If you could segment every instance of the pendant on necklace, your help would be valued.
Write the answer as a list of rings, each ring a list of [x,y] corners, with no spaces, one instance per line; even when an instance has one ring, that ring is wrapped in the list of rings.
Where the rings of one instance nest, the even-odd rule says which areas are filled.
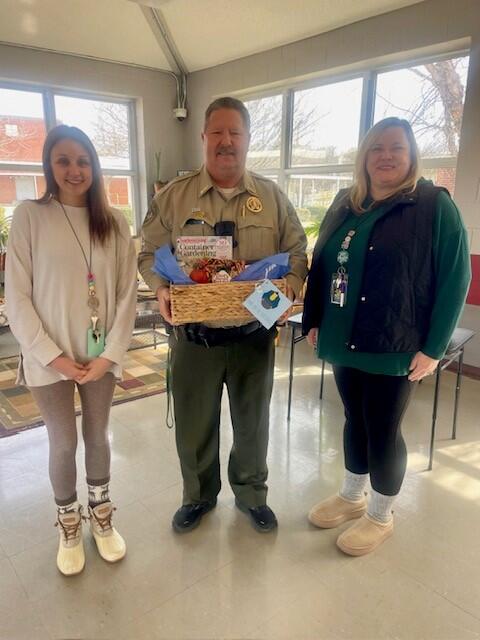
[[[88,301],[88,305],[91,310],[92,308],[92,311],[96,311],[98,309],[99,305],[99,301],[95,294],[91,295],[89,295]]]

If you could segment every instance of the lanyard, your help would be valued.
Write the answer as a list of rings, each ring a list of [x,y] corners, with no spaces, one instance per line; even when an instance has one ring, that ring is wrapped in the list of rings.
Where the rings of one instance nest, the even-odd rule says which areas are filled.
[[[348,263],[350,257],[349,252],[350,245],[353,238],[356,234],[358,227],[370,217],[365,212],[362,216],[358,216],[355,226],[349,229],[340,246],[340,250],[337,254],[337,261],[338,265],[337,270],[332,276],[330,290],[330,297],[331,303],[344,307],[347,301],[348,275],[346,264]]]
[[[89,259],[87,259],[86,253],[63,205],[60,201],[58,201],[75,238],[80,248],[86,264],[87,270],[88,296],[87,304],[91,310],[92,331],[96,336],[98,317],[97,313],[99,305],[99,301],[96,292],[96,288],[95,277],[92,271],[92,247],[93,245],[91,233],[89,233]]]
[[[341,244],[340,249],[337,255],[337,261],[341,268],[345,268],[342,266],[349,261],[349,252],[350,244],[353,238],[356,234],[358,227],[367,220],[369,219],[368,212],[366,212],[359,216],[358,215],[355,226],[348,231],[344,239]]]

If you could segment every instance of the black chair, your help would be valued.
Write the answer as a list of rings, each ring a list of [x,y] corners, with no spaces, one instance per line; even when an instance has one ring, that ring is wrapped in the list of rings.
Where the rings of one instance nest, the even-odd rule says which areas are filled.
[[[436,370],[430,441],[428,470],[432,469],[433,464],[434,446],[441,372],[450,365],[453,361],[457,360],[457,372],[454,405],[452,431],[451,438],[456,440],[456,432],[458,409],[463,369],[464,350],[466,343],[474,337],[475,331],[458,327],[453,334],[444,357],[439,363]],[[296,344],[306,338],[301,333],[302,313],[290,317],[287,324],[291,327],[291,335],[288,402],[287,409],[287,421],[290,421],[294,363],[294,353]],[[321,368],[320,388],[319,399],[323,400],[325,361],[322,359]]]

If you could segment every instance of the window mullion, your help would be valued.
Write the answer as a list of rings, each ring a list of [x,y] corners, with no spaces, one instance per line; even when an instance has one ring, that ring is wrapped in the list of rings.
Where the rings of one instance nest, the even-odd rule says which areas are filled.
[[[136,127],[135,106],[134,102],[128,102],[128,121],[130,166],[132,171],[132,175],[138,176],[138,144]],[[132,193],[132,203],[134,210],[134,222],[135,232],[141,228],[142,220],[142,207],[138,182],[139,181],[133,178],[130,182]],[[159,175],[157,179],[161,179]]]
[[[421,165],[425,168],[455,168],[457,164],[457,158],[452,156],[447,156],[443,157],[439,157],[421,158]]]
[[[288,189],[287,180],[288,182],[287,170],[290,166],[291,162],[291,150],[293,119],[293,105],[294,95],[293,90],[290,89],[283,92],[283,98],[282,120],[281,141],[281,157],[280,170],[278,178],[278,184],[286,193]]]
[[[299,166],[294,168],[286,169],[285,172],[287,176],[310,174],[317,174],[344,173],[351,173],[354,169],[354,164],[334,164],[330,165]]]
[[[27,173],[38,174],[43,174],[42,164],[24,164],[8,163],[4,163],[0,162],[0,172],[15,173],[15,174],[19,173],[23,174]]]
[[[374,120],[374,110],[377,73],[372,71],[366,72],[363,78],[362,96],[359,135],[359,144],[372,125]]]
[[[109,167],[105,168],[102,168],[101,171],[102,175],[106,175],[118,177],[123,176],[127,176],[134,177],[138,174],[136,172],[132,170],[120,169]]]
[[[281,169],[288,169],[291,165],[291,147],[292,143],[293,115],[294,93],[291,89],[284,93],[284,106],[282,128],[282,154]]]
[[[42,91],[42,95],[44,112],[45,123],[47,131],[51,131],[50,130],[57,125],[55,106],[54,95],[53,91],[47,88]]]

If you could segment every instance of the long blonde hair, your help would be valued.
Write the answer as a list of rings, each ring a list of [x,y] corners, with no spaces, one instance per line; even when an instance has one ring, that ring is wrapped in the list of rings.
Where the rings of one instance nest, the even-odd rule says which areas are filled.
[[[366,167],[367,156],[368,152],[385,130],[394,127],[399,127],[403,129],[409,143],[410,157],[411,162],[409,171],[402,183],[393,189],[382,200],[390,198],[394,195],[401,192],[411,192],[415,190],[420,174],[420,160],[418,147],[411,126],[407,120],[394,117],[390,117],[382,120],[375,124],[367,133],[363,139],[358,150],[356,158],[354,183],[349,192],[349,198],[352,208],[359,213],[367,211],[363,204],[370,192],[370,179]]]

